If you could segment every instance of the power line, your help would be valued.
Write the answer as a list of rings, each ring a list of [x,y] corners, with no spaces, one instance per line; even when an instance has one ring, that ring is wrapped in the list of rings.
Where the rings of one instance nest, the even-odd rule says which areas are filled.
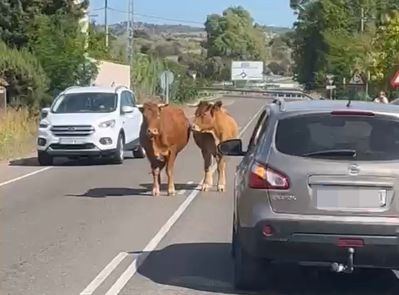
[[[155,19],[169,21],[184,23],[199,24],[203,25],[203,22],[185,20],[179,19],[169,18],[152,15],[142,14],[138,13],[134,13],[135,16],[139,16],[141,17]],[[112,7],[108,7],[109,10],[116,12],[125,14],[129,14],[129,12],[127,11],[122,10],[113,8]]]

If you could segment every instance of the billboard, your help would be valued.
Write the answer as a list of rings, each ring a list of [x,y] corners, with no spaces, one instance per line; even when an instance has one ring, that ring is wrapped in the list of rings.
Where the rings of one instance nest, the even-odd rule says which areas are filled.
[[[234,81],[262,81],[263,79],[263,73],[264,65],[262,61],[234,61],[232,62],[231,73],[231,80]]]

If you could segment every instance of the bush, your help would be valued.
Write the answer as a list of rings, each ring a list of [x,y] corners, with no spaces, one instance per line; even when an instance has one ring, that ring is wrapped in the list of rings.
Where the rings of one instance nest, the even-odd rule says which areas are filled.
[[[0,41],[0,78],[3,78],[9,85],[7,89],[8,96],[10,105],[24,105],[30,108],[40,106],[46,103],[49,98],[47,94],[48,86],[48,79],[44,71],[36,58],[25,49],[20,50],[8,48],[4,42]]]

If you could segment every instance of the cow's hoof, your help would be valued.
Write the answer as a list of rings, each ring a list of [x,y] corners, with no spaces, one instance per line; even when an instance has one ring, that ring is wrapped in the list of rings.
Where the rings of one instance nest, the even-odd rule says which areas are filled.
[[[220,192],[225,192],[226,190],[225,189],[225,185],[218,185],[217,191]]]
[[[176,191],[170,191],[169,193],[168,191],[168,196],[176,196]]]
[[[210,189],[210,185],[206,184],[203,184],[201,190],[201,191],[206,192],[208,192]]]
[[[159,197],[160,195],[160,191],[158,190],[154,190],[153,189],[152,194],[154,197]]]

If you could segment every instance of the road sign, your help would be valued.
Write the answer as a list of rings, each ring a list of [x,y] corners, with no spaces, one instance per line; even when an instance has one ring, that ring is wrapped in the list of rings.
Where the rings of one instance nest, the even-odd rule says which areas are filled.
[[[162,72],[160,76],[160,85],[166,94],[165,97],[165,103],[168,104],[169,102],[169,86],[173,83],[174,79],[174,75],[171,71],[167,70],[167,71]]]
[[[354,85],[364,85],[365,83],[362,76],[359,74],[361,73],[355,72],[350,81],[349,80],[349,84]]]
[[[160,75],[160,85],[163,90],[165,90],[167,86],[169,86],[173,83],[174,79],[174,75],[171,71],[167,70],[168,71],[163,71]]]
[[[326,88],[328,90],[332,90],[336,89],[336,85],[327,85]]]
[[[264,63],[261,61],[234,61],[232,62],[231,73],[231,80],[234,81],[263,81]]]
[[[394,76],[391,81],[391,86],[396,89],[397,88],[399,88],[399,69]]]

